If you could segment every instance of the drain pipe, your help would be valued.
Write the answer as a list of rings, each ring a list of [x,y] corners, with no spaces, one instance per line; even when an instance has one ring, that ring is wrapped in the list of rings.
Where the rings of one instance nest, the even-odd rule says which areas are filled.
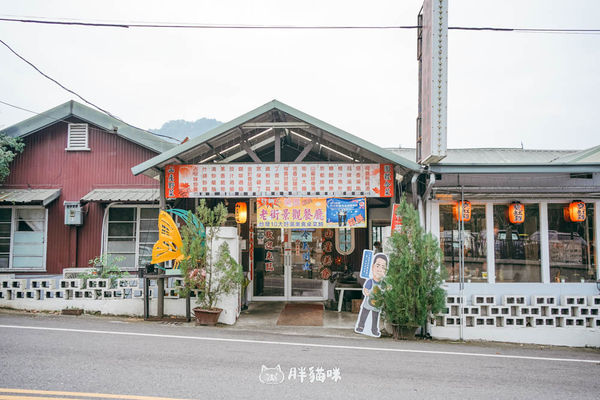
[[[101,231],[101,249],[100,256],[103,256],[105,253],[105,230],[107,226],[107,221],[109,213],[109,209],[113,206],[115,205],[122,204],[121,202],[113,202],[108,205],[104,211],[104,212]]]
[[[418,203],[417,181],[419,174],[416,173],[412,175],[411,181],[412,201],[414,206],[417,207]]]
[[[435,173],[430,173],[429,177],[429,181],[423,196],[419,198],[419,210],[421,217],[420,221],[423,228],[424,228],[427,221],[426,215],[425,210],[426,212],[426,205],[428,201],[428,198],[436,181],[435,177]]]

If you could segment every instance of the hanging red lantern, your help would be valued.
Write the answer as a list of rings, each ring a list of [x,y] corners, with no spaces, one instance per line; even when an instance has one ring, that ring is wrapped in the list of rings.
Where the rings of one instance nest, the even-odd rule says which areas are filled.
[[[238,224],[244,224],[247,220],[247,204],[244,202],[237,202],[235,205],[235,219]]]
[[[510,204],[508,212],[509,219],[510,223],[515,224],[520,224],[524,222],[525,218],[525,209],[524,205],[518,202],[513,202],[515,203]]]
[[[453,210],[454,218],[459,221],[468,222],[471,218],[471,203],[468,201],[459,201],[454,204]]]
[[[585,221],[586,217],[586,206],[584,202],[580,201],[574,201],[569,204],[569,217],[571,222],[581,222]]]
[[[563,209],[563,217],[566,222],[571,222],[570,215],[569,206],[565,206]]]

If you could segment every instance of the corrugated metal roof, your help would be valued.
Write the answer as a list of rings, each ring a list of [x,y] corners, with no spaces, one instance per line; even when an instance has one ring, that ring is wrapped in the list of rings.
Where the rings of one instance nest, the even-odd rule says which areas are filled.
[[[2,130],[0,132],[9,136],[16,137],[25,137],[57,122],[71,117],[75,117],[89,123],[99,127],[109,132],[113,132],[117,135],[137,144],[150,149],[158,153],[165,151],[175,146],[175,144],[166,141],[155,135],[141,129],[136,128],[98,111],[72,100],[47,111],[34,116]]]
[[[566,155],[564,155],[552,161],[554,163],[575,163],[579,164],[594,163],[600,163],[600,145],[594,147]]]
[[[149,188],[113,189],[109,188],[107,189],[94,189],[84,196],[81,200],[83,202],[157,202],[159,199],[160,193],[158,188]]]
[[[44,206],[46,206],[59,197],[62,189],[0,189],[0,203],[16,203],[21,204],[40,203]]]
[[[349,133],[311,116],[276,100],[271,101],[247,113],[221,125],[203,134],[162,153],[151,159],[132,168],[133,175],[137,175],[143,173],[149,174],[153,177],[159,174],[155,168],[161,168],[169,162],[173,162],[183,154],[213,139],[230,131],[243,124],[259,117],[276,109],[292,116],[297,119],[333,135],[348,143],[366,150],[383,158],[399,165],[409,170],[420,171],[421,167],[416,163]]]
[[[550,163],[563,157],[571,156],[579,152],[576,150],[535,150],[516,148],[466,148],[464,149],[448,149],[446,158],[443,159],[437,164],[533,164]],[[395,148],[389,150],[403,157],[414,161],[416,157],[416,152],[414,148]]]
[[[516,148],[484,148],[448,149],[446,158],[435,164],[429,166],[431,171],[437,173],[589,173],[600,172],[600,145],[583,151],[571,150],[535,150]],[[405,158],[411,157],[413,161],[416,156],[415,149],[407,148],[387,149]]]

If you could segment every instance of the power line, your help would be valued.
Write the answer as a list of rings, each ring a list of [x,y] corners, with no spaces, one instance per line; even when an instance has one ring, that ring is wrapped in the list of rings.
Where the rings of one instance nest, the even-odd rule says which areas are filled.
[[[196,23],[162,23],[140,22],[95,22],[79,20],[40,19],[39,17],[16,17],[10,18],[0,17],[0,21],[55,25],[78,26],[109,28],[122,28],[126,29],[141,28],[182,29],[227,29],[250,30],[410,30],[422,28],[418,25],[273,25],[251,24],[218,24]],[[558,28],[521,28],[499,27],[476,27],[452,26],[448,30],[481,31],[538,33],[591,34],[600,34],[600,29]]]
[[[51,81],[66,91],[76,96],[83,101],[88,104],[97,109],[103,113],[117,120],[122,123],[131,127],[145,132],[153,135],[171,139],[179,142],[179,139],[173,137],[152,132],[138,127],[128,123],[117,117],[108,111],[93,103],[89,101],[80,95],[76,92],[66,87],[56,80],[43,72],[36,66],[31,62],[26,59],[9,46],[7,43],[0,39],[0,43],[1,43],[7,48],[15,55],[23,61],[29,65],[40,74],[47,79]]]

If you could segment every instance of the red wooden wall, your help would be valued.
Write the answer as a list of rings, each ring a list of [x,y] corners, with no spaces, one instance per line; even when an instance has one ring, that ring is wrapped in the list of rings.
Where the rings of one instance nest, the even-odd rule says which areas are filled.
[[[48,224],[46,270],[49,273],[60,274],[65,267],[84,267],[88,265],[88,260],[100,255],[102,222],[104,210],[104,206],[97,203],[90,203],[85,207],[84,224],[78,228],[64,225],[64,201],[78,201],[91,190],[97,188],[158,188],[158,182],[145,176],[133,176],[130,168],[153,157],[158,154],[111,133],[89,125],[89,147],[92,151],[66,151],[67,141],[67,123],[60,122],[24,138],[25,150],[13,162],[10,167],[11,173],[2,186],[6,188],[61,188],[61,196],[48,206]]]

